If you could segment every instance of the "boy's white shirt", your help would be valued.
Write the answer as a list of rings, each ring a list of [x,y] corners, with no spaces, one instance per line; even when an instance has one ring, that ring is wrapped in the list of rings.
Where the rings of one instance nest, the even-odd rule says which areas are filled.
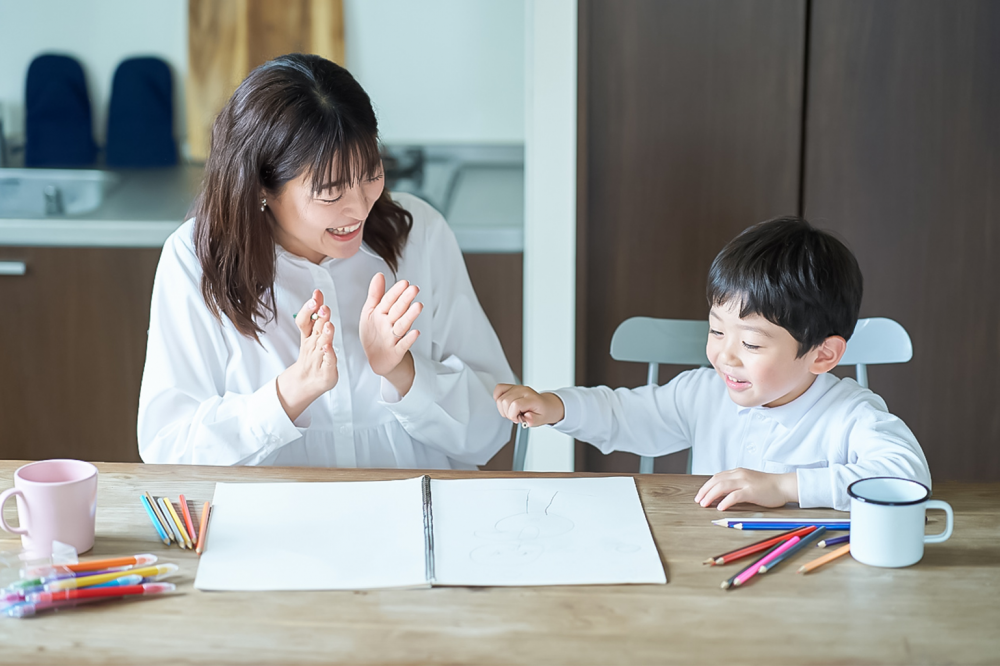
[[[489,460],[509,439],[511,424],[498,414],[491,394],[496,384],[514,379],[498,340],[473,291],[458,244],[443,217],[428,204],[406,193],[393,198],[413,214],[413,224],[395,277],[418,285],[423,309],[413,327],[422,333],[411,349],[415,372],[412,387],[402,399],[389,382],[374,374],[361,345],[357,326],[372,276],[383,271],[390,286],[395,278],[385,262],[365,245],[349,259],[326,259],[317,265],[277,247],[275,289],[277,316],[263,325],[259,343],[240,334],[225,316],[221,324],[209,311],[200,293],[201,268],[193,247],[193,220],[182,225],[165,243],[154,283],[146,361],[139,400],[138,433],[140,455],[145,462],[194,464],[469,469]],[[294,423],[286,415],[277,396],[275,378],[298,358],[300,334],[293,317],[315,289],[320,289],[331,312],[339,374],[338,384],[308,407]]]
[[[625,451],[647,456],[658,456],[692,448],[692,473],[709,475],[739,467],[772,473],[797,472],[800,507],[833,507],[844,511],[850,508],[847,486],[856,479],[877,476],[905,477],[931,486],[927,462],[915,437],[901,419],[889,413],[882,398],[851,379],[841,379],[828,374],[819,375],[803,395],[780,407],[741,407],[731,400],[724,382],[712,367],[684,372],[665,385],[613,390],[604,386],[592,388],[566,388],[555,391],[565,405],[565,418],[553,428],[598,447],[602,452]]]

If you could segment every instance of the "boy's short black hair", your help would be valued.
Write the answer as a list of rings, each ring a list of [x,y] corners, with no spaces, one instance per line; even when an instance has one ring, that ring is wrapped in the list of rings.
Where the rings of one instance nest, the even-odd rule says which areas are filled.
[[[710,306],[720,306],[735,298],[740,302],[740,318],[756,314],[787,330],[798,343],[800,357],[830,336],[851,337],[856,325],[863,292],[863,279],[856,257],[842,242],[830,234],[814,228],[803,218],[788,216],[762,222],[747,229],[725,246],[712,263],[708,278],[707,297]]]

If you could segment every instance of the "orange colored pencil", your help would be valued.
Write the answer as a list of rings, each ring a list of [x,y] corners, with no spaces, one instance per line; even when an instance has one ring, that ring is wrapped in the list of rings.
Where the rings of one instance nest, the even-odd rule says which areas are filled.
[[[184,521],[190,538],[193,544],[197,542],[197,535],[194,528],[194,524],[184,495],[182,493],[179,497],[179,501],[181,508]]]
[[[739,549],[705,560],[703,564],[720,565],[727,564],[738,559],[767,550],[776,544],[789,539],[795,536],[803,537],[816,529],[815,526],[803,526],[754,543]]]
[[[211,503],[206,501],[204,504],[201,519],[198,542],[196,548],[196,553],[200,556],[202,553],[205,545],[209,519],[212,508]]]
[[[846,544],[832,552],[815,559],[798,568],[798,573],[808,573],[821,566],[850,552],[850,544]]]

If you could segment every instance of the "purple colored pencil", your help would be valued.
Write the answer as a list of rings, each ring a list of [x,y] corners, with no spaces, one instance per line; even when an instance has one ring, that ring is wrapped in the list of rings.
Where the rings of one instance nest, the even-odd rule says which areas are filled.
[[[850,535],[843,535],[845,536],[836,537],[825,539],[817,543],[817,547],[824,548],[830,546],[844,543],[848,543],[850,539]]]

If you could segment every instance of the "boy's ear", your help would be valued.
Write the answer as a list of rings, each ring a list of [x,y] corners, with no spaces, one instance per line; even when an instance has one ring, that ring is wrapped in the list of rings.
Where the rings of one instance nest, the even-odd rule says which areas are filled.
[[[846,350],[847,342],[842,336],[830,336],[818,345],[813,351],[814,357],[809,370],[816,375],[828,372],[838,365]]]

